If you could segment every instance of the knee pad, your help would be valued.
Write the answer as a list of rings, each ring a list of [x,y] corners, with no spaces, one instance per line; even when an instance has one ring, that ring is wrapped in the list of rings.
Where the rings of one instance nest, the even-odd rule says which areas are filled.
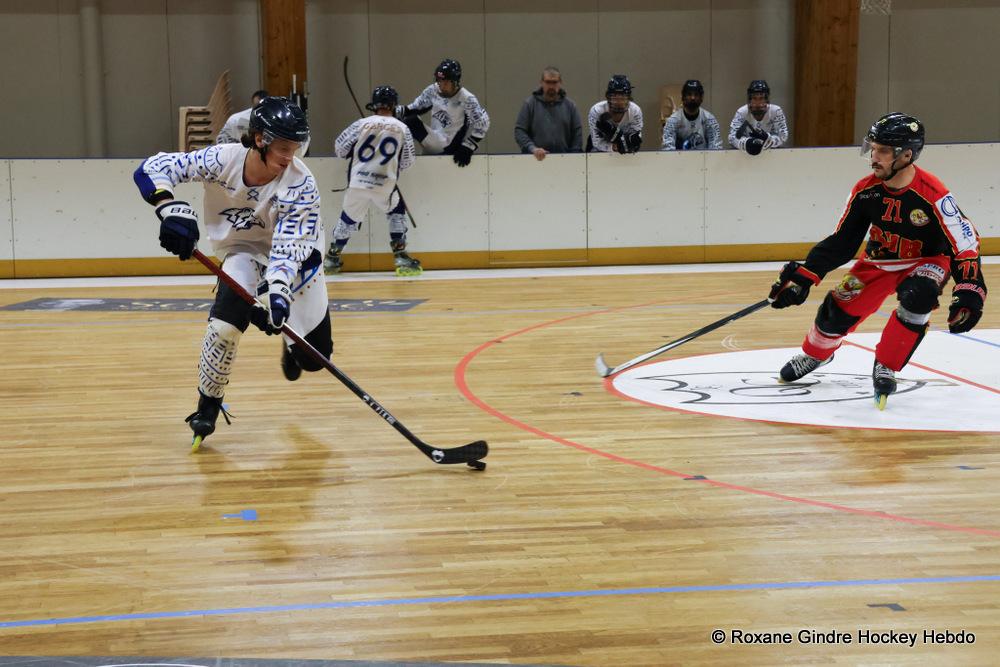
[[[404,215],[406,212],[406,208],[403,200],[397,189],[390,196],[390,202],[394,197],[395,203],[388,212],[388,215],[397,215],[395,214]]]
[[[896,290],[899,301],[896,313],[903,324],[924,325],[929,321],[931,311],[937,308],[939,304],[938,299],[940,292],[940,287],[937,282],[930,278],[922,276],[912,276],[903,280]]]
[[[225,388],[228,384],[240,337],[243,333],[236,326],[220,319],[210,318],[203,340],[203,345],[199,363],[199,388],[201,392],[208,396],[220,398],[224,395]]]
[[[231,289],[226,283],[220,281],[217,295],[209,314],[209,325],[214,321],[231,325],[237,329],[239,334],[245,332],[250,323],[251,306]]]
[[[815,322],[817,328],[823,333],[829,336],[844,336],[859,322],[860,318],[849,314],[842,310],[831,293],[828,293],[818,310]]]

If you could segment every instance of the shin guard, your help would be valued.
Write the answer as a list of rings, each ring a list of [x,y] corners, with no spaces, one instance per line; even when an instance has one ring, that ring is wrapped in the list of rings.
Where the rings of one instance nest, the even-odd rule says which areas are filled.
[[[239,329],[231,324],[222,320],[211,318],[204,336],[202,350],[199,362],[199,390],[208,397],[222,398],[228,384],[241,333]]]
[[[820,331],[814,323],[807,334],[802,345],[802,350],[808,355],[814,358],[822,361],[831,357],[840,346],[844,336],[840,335],[831,336]]]
[[[893,312],[883,331],[881,338],[876,347],[876,360],[894,371],[900,371],[907,363],[927,331],[928,325],[908,323],[900,320],[896,312]]]

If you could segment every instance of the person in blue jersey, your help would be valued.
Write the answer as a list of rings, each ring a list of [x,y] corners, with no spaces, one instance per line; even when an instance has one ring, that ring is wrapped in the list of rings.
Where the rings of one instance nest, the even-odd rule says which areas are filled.
[[[143,198],[157,209],[160,246],[184,260],[190,259],[200,237],[197,215],[188,202],[175,198],[175,187],[184,182],[200,181],[205,184],[204,227],[224,270],[262,303],[251,307],[223,282],[219,286],[209,316],[199,361],[198,406],[187,419],[196,439],[213,434],[220,411],[226,416],[222,400],[229,381],[240,338],[251,323],[270,334],[278,334],[286,322],[327,358],[333,350],[327,293],[321,267],[324,236],[320,212],[320,197],[313,174],[295,154],[309,139],[308,121],[300,108],[284,97],[265,97],[251,112],[248,129],[238,144],[218,144],[190,153],[159,153],[144,160],[133,176]],[[287,380],[297,380],[303,370],[316,371],[323,368],[286,338],[282,347],[281,367]]]

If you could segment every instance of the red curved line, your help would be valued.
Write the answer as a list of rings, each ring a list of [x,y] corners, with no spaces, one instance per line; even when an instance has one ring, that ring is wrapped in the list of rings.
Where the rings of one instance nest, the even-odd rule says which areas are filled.
[[[466,380],[466,371],[471,361],[481,353],[499,343],[525,333],[571,320],[593,315],[621,310],[629,307],[620,307],[597,311],[587,312],[533,325],[501,336],[481,344],[465,355],[455,367],[454,382],[461,393],[472,403],[485,412],[518,428],[563,445],[617,462],[658,473],[719,488],[863,516],[894,521],[914,525],[999,538],[1000,531],[951,524],[909,517],[878,511],[857,508],[708,479],[696,479],[694,475],[658,466],[590,447],[556,435],[530,425],[504,413],[485,402],[470,389]]]

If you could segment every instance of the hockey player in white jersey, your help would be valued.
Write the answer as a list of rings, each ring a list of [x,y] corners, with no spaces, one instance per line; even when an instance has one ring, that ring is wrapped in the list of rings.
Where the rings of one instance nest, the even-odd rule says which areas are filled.
[[[786,117],[780,106],[769,102],[770,88],[765,80],[753,80],[747,88],[748,103],[739,108],[731,121],[728,139],[730,145],[751,155],[758,155],[764,150],[781,147],[788,139],[788,131]]]
[[[195,212],[188,203],[174,198],[175,187],[184,182],[202,181],[205,188],[204,212],[206,232],[217,256],[223,259],[223,269],[246,289],[259,296],[264,305],[250,306],[224,283],[220,283],[209,317],[199,362],[199,398],[197,410],[186,419],[194,434],[196,449],[202,439],[213,433],[220,410],[227,417],[222,404],[240,338],[251,322],[269,334],[278,334],[286,321],[321,353],[329,357],[333,350],[327,293],[320,266],[324,244],[319,193],[312,173],[294,153],[308,140],[309,128],[304,112],[284,97],[267,97],[252,110],[248,129],[240,144],[219,144],[189,153],[159,153],[143,161],[133,176],[144,199],[155,207],[160,223],[160,245],[183,260],[190,259],[200,235]],[[314,372],[323,368],[285,338],[280,365],[287,380],[297,380],[303,369]]]
[[[365,107],[374,115],[355,121],[338,136],[335,143],[335,152],[338,157],[350,159],[348,187],[344,199],[342,213],[336,225],[324,264],[326,274],[338,273],[343,265],[341,254],[353,233],[359,229],[370,204],[386,214],[389,223],[390,245],[394,255],[397,275],[410,276],[422,274],[420,263],[406,252],[406,209],[396,185],[399,173],[413,164],[415,157],[414,141],[410,129],[394,116],[398,101],[397,91],[390,86],[379,86],[374,89],[371,100]]]
[[[667,151],[680,150],[721,149],[722,145],[720,125],[714,115],[701,107],[704,95],[704,87],[699,80],[692,79],[685,82],[681,90],[682,107],[673,112],[664,125],[661,150]]]
[[[230,115],[222,128],[216,138],[216,144],[233,143],[240,143],[241,138],[247,131],[249,127],[250,114],[253,108],[263,99],[268,96],[268,91],[261,89],[252,94],[250,107]]]
[[[590,133],[587,144],[587,151],[616,152],[624,154],[638,152],[642,141],[643,119],[641,108],[632,101],[632,86],[626,75],[616,74],[608,82],[605,99],[593,105],[588,114]]]
[[[461,167],[466,167],[489,129],[490,120],[486,111],[480,104],[476,96],[461,85],[462,68],[457,61],[445,58],[435,70],[435,83],[430,85],[411,103],[397,108],[395,115],[409,127],[415,140],[420,143],[425,154],[443,154],[452,155],[454,162]],[[430,125],[425,124],[419,117],[430,111]]]

